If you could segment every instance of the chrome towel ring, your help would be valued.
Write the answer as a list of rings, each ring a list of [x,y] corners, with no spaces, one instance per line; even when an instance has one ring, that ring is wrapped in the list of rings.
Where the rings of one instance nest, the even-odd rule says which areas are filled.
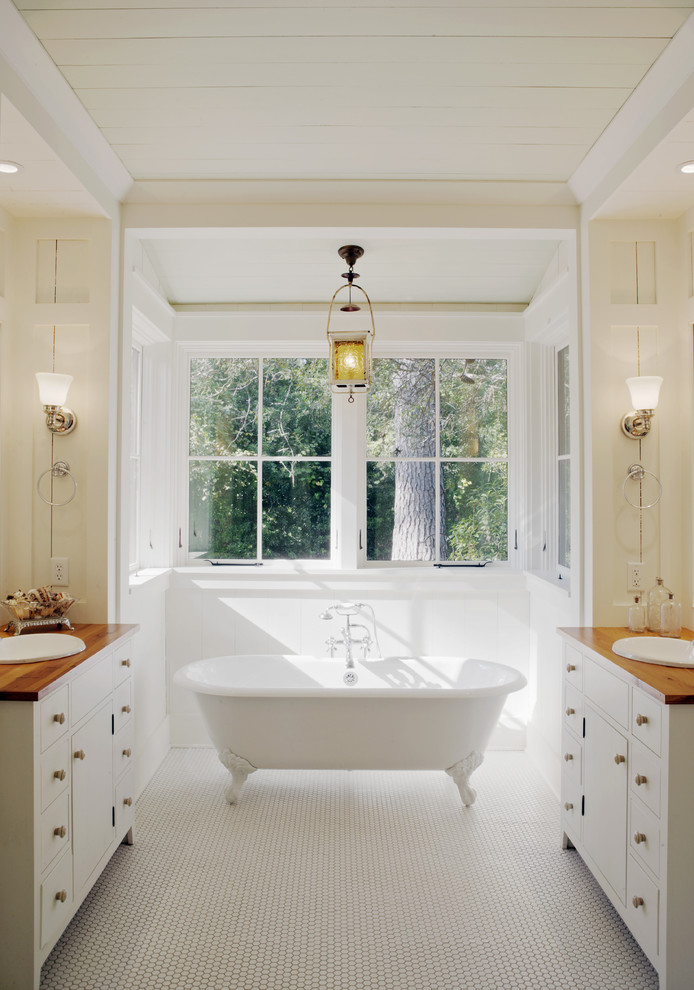
[[[661,499],[663,491],[662,483],[653,472],[647,471],[639,464],[632,464],[629,468],[622,486],[622,493],[628,504],[640,510],[654,507]],[[641,502],[642,491],[639,487],[639,501],[637,502],[631,500],[627,494],[626,487],[628,481],[641,482],[647,477],[653,478],[657,486],[657,496],[650,502]]]
[[[41,474],[38,479],[36,485],[36,489],[39,496],[44,502],[51,506],[63,506],[68,504],[74,499],[77,492],[77,483],[70,471],[70,466],[67,462],[61,461],[56,461],[52,466]],[[42,479],[49,474],[54,478],[63,477],[69,477],[73,485],[73,489],[71,494],[65,501],[54,501],[44,496],[40,489]]]

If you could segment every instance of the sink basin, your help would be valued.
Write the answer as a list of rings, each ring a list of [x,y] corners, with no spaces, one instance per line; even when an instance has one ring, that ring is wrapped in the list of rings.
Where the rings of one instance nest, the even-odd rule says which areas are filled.
[[[74,655],[85,649],[85,644],[81,639],[75,636],[56,633],[36,633],[0,639],[0,664],[11,663],[26,663],[61,658]]]
[[[631,637],[618,640],[612,645],[612,651],[622,657],[633,660],[677,667],[694,667],[694,655],[690,655],[692,643],[680,639],[655,637]]]

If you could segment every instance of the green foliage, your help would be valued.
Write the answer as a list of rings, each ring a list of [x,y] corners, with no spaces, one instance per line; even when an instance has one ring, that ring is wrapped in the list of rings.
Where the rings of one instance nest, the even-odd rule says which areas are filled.
[[[450,463],[442,464],[443,485],[446,511],[445,552],[441,558],[452,561],[491,560],[506,560],[508,555],[507,548],[507,526],[508,504],[507,465],[498,463]]]

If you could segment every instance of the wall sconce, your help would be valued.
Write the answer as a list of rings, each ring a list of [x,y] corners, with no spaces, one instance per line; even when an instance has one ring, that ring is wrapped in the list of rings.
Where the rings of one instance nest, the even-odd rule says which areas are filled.
[[[36,373],[39,390],[39,398],[46,414],[46,425],[51,432],[63,435],[70,433],[76,426],[76,416],[73,411],[64,405],[71,384],[74,376],[51,373]]]
[[[351,330],[330,330],[330,320],[335,299],[342,290],[348,289],[349,300],[347,304],[341,307],[341,312],[349,313],[360,312],[360,307],[352,302],[353,280],[360,277],[353,269],[354,264],[364,253],[363,248],[355,245],[345,245],[338,250],[339,256],[345,260],[349,266],[349,271],[341,276],[347,280],[347,284],[339,287],[332,297],[328,317],[327,334],[329,345],[329,359],[330,385],[333,392],[340,393],[349,392],[349,401],[354,402],[354,390],[366,391],[373,381],[372,347],[375,330],[372,307],[367,293],[359,286],[353,286],[364,294],[369,308],[371,327]]]
[[[627,385],[630,391],[631,401],[634,408],[622,418],[621,429],[626,436],[635,439],[640,439],[647,435],[650,429],[652,416],[658,403],[660,388],[664,379],[659,376],[639,376],[626,379]]]

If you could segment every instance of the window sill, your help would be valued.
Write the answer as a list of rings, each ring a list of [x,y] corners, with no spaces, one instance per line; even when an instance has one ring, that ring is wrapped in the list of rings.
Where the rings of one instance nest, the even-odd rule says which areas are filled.
[[[544,571],[524,571],[525,574],[528,590],[543,593],[552,592],[556,592],[567,598],[571,598],[571,588],[570,579],[563,579]]]
[[[128,584],[130,592],[136,589],[146,588],[149,590],[153,589],[160,585],[161,590],[165,590],[169,585],[169,578],[172,572],[172,568],[144,568],[130,574]]]

